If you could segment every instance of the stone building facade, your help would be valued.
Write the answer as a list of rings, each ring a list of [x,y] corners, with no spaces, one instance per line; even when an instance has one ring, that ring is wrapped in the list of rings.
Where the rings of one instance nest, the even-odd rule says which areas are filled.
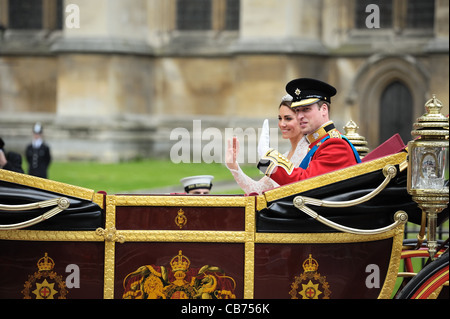
[[[103,0],[0,0],[0,134],[10,148],[22,152],[29,141],[33,122],[43,122],[47,141],[51,144],[54,157],[61,160],[95,160],[111,162],[139,157],[168,157],[176,139],[170,137],[176,128],[183,128],[192,134],[191,146],[209,142],[206,135],[193,133],[195,120],[201,120],[202,131],[211,127],[223,132],[227,128],[257,129],[265,118],[269,118],[272,127],[277,128],[278,105],[287,81],[299,77],[310,77],[329,82],[337,88],[338,94],[332,101],[332,117],[340,130],[351,118],[360,126],[359,132],[373,148],[398,131],[407,143],[414,120],[424,113],[424,104],[434,93],[444,103],[443,113],[448,114],[449,92],[449,0],[443,0]],[[257,137],[249,135],[246,140],[250,145]],[[191,147],[192,152],[202,149]]]

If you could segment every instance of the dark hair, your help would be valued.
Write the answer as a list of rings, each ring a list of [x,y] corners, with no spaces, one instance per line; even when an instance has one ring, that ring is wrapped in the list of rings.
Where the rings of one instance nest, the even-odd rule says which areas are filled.
[[[292,102],[293,101],[281,101],[280,106],[279,104],[279,108],[282,106],[286,106],[290,108],[291,108]]]
[[[321,100],[316,103],[319,105],[320,108],[323,104],[326,104],[328,109],[328,112],[330,112],[330,103],[326,101]]]

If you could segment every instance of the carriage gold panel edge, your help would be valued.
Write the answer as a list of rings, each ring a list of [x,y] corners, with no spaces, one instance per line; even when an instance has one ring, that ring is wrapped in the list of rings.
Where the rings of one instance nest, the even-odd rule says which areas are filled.
[[[325,188],[362,174],[374,174],[378,184],[383,167],[389,164],[399,166],[407,157],[403,152],[338,172],[331,173],[324,178],[313,178],[307,184],[302,182],[272,190],[257,196],[227,195],[106,195],[79,187],[0,170],[0,204],[14,204],[11,193],[20,198],[20,204],[64,197],[71,201],[68,209],[32,228],[0,231],[0,269],[3,275],[0,281],[0,298],[52,298],[203,299],[261,299],[390,298],[400,263],[403,234],[403,224],[377,235],[355,235],[332,230],[306,231],[272,231],[260,228],[259,222],[265,211],[297,194]],[[1,211],[1,225],[14,214]],[[79,282],[73,281],[74,267],[78,267]],[[42,209],[33,213],[41,214]]]

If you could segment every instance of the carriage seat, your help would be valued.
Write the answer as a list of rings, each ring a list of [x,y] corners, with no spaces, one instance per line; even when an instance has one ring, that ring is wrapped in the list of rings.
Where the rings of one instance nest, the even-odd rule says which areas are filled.
[[[326,233],[335,231],[300,211],[293,204],[293,200],[297,195],[330,201],[346,201],[359,198],[369,193],[379,186],[385,178],[380,169],[366,172],[361,168],[371,166],[370,162],[394,155],[405,150],[405,146],[399,134],[395,134],[363,158],[362,163],[354,165],[344,170],[351,170],[352,174],[347,178],[342,178],[337,181],[332,181],[330,175],[336,176],[336,172],[322,175],[267,191],[264,194],[267,203],[266,207],[258,211],[256,227],[258,232]],[[340,208],[329,208],[318,206],[310,206],[318,214],[334,222],[349,227],[363,229],[373,229],[387,226],[392,223],[395,212],[402,210],[408,214],[410,221],[420,225],[422,212],[407,191],[407,169],[397,173],[382,192],[367,202],[352,207]],[[448,207],[439,217],[438,224],[448,217]],[[321,185],[316,187],[310,185]]]
[[[43,189],[36,188],[25,185],[0,180],[0,203],[6,205],[21,205],[39,202],[62,197],[67,198],[70,202],[70,206],[66,209],[55,216],[38,224],[25,229],[30,230],[67,231],[93,231],[100,227],[104,227],[104,218],[102,208],[97,204],[89,200],[76,197],[61,193],[57,193]],[[37,217],[50,210],[51,206],[27,211],[0,211],[0,225],[10,225],[20,223]],[[18,174],[11,171],[10,174]]]

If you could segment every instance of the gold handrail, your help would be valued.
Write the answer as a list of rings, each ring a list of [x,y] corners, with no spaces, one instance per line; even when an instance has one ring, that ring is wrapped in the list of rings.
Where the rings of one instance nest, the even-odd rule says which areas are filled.
[[[305,205],[309,204],[319,206],[335,208],[350,207],[363,203],[371,199],[380,193],[385,188],[392,178],[396,176],[397,172],[396,166],[389,165],[383,168],[383,173],[385,177],[384,181],[374,190],[368,194],[356,199],[348,201],[336,202],[322,200],[301,196],[296,196],[293,201],[295,207],[318,221],[334,229],[348,233],[366,235],[372,235],[382,233],[390,230],[398,226],[407,222],[408,217],[405,211],[397,211],[394,216],[394,223],[385,227],[376,229],[368,230],[352,228],[338,224],[318,214],[310,208]]]
[[[66,209],[70,206],[70,202],[67,198],[61,197],[63,198],[58,198],[29,204],[19,205],[6,205],[0,204],[0,210],[9,211],[23,211],[35,209],[48,207],[52,206],[57,205],[57,206],[50,210],[37,217],[27,221],[15,224],[7,225],[0,225],[0,230],[14,230],[21,229],[32,226],[41,222],[47,220],[61,212]]]

